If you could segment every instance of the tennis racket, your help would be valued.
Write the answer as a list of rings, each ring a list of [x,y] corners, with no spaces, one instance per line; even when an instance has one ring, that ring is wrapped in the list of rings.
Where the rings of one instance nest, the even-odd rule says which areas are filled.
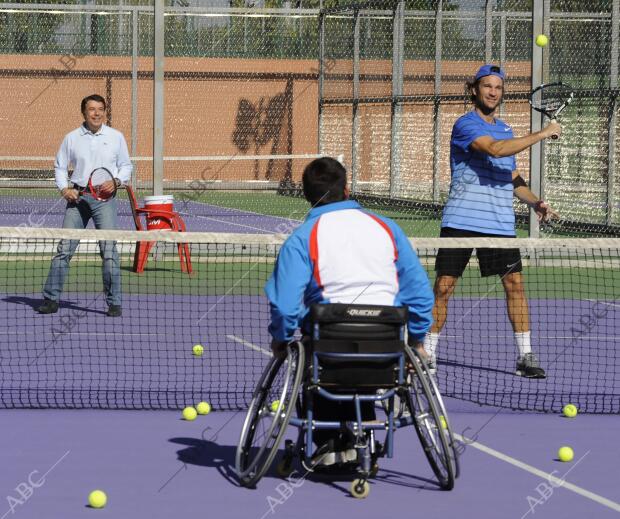
[[[101,167],[92,171],[83,193],[87,193],[97,200],[102,201],[107,201],[115,196],[117,191],[117,185],[114,177],[108,169]]]
[[[564,84],[560,82],[543,84],[533,90],[530,96],[530,104],[533,109],[545,115],[554,122],[557,117],[572,101],[574,97],[574,93],[569,85]],[[558,135],[552,135],[552,139],[557,139]]]

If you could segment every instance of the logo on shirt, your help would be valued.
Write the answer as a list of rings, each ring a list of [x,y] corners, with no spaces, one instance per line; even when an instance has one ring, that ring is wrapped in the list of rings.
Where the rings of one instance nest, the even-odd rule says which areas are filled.
[[[376,317],[381,314],[381,310],[363,309],[349,309],[345,312],[349,315],[353,317]]]

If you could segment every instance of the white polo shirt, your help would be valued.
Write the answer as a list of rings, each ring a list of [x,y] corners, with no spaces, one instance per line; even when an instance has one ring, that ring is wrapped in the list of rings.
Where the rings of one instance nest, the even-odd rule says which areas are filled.
[[[70,179],[73,184],[84,187],[87,183],[91,172],[98,167],[105,167],[124,184],[129,182],[133,167],[130,159],[126,142],[122,133],[103,124],[96,133],[92,133],[84,124],[66,135],[56,156],[54,167],[56,186],[61,190],[69,186],[69,167],[73,166],[73,172]]]

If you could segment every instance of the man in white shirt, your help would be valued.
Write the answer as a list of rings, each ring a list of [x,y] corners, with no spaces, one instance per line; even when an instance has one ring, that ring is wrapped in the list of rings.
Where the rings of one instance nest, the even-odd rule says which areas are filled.
[[[82,99],[81,110],[84,120],[82,125],[66,135],[57,154],[55,162],[55,178],[56,184],[67,204],[62,228],[84,229],[92,217],[96,229],[117,229],[117,202],[115,197],[105,201],[98,201],[84,190],[91,172],[98,167],[105,167],[113,174],[116,185],[120,186],[129,182],[132,169],[126,142],[121,132],[105,125],[106,103],[104,97],[94,94]],[[79,240],[61,240],[58,246],[57,253],[52,260],[48,277],[43,290],[44,302],[38,309],[39,313],[47,314],[58,312],[60,297],[69,268],[69,263],[79,243]],[[102,273],[108,308],[107,315],[111,317],[121,316],[121,279],[119,255],[114,241],[99,241],[100,253],[103,260]],[[74,170],[69,181],[68,169],[71,164]]]

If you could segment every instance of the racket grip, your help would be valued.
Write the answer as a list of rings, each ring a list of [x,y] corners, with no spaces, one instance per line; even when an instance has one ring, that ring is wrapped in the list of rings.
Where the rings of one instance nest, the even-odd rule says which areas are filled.
[[[559,136],[555,134],[552,134],[551,136],[552,140],[557,140]],[[552,117],[550,122],[552,123],[556,122],[556,118],[554,117]]]

